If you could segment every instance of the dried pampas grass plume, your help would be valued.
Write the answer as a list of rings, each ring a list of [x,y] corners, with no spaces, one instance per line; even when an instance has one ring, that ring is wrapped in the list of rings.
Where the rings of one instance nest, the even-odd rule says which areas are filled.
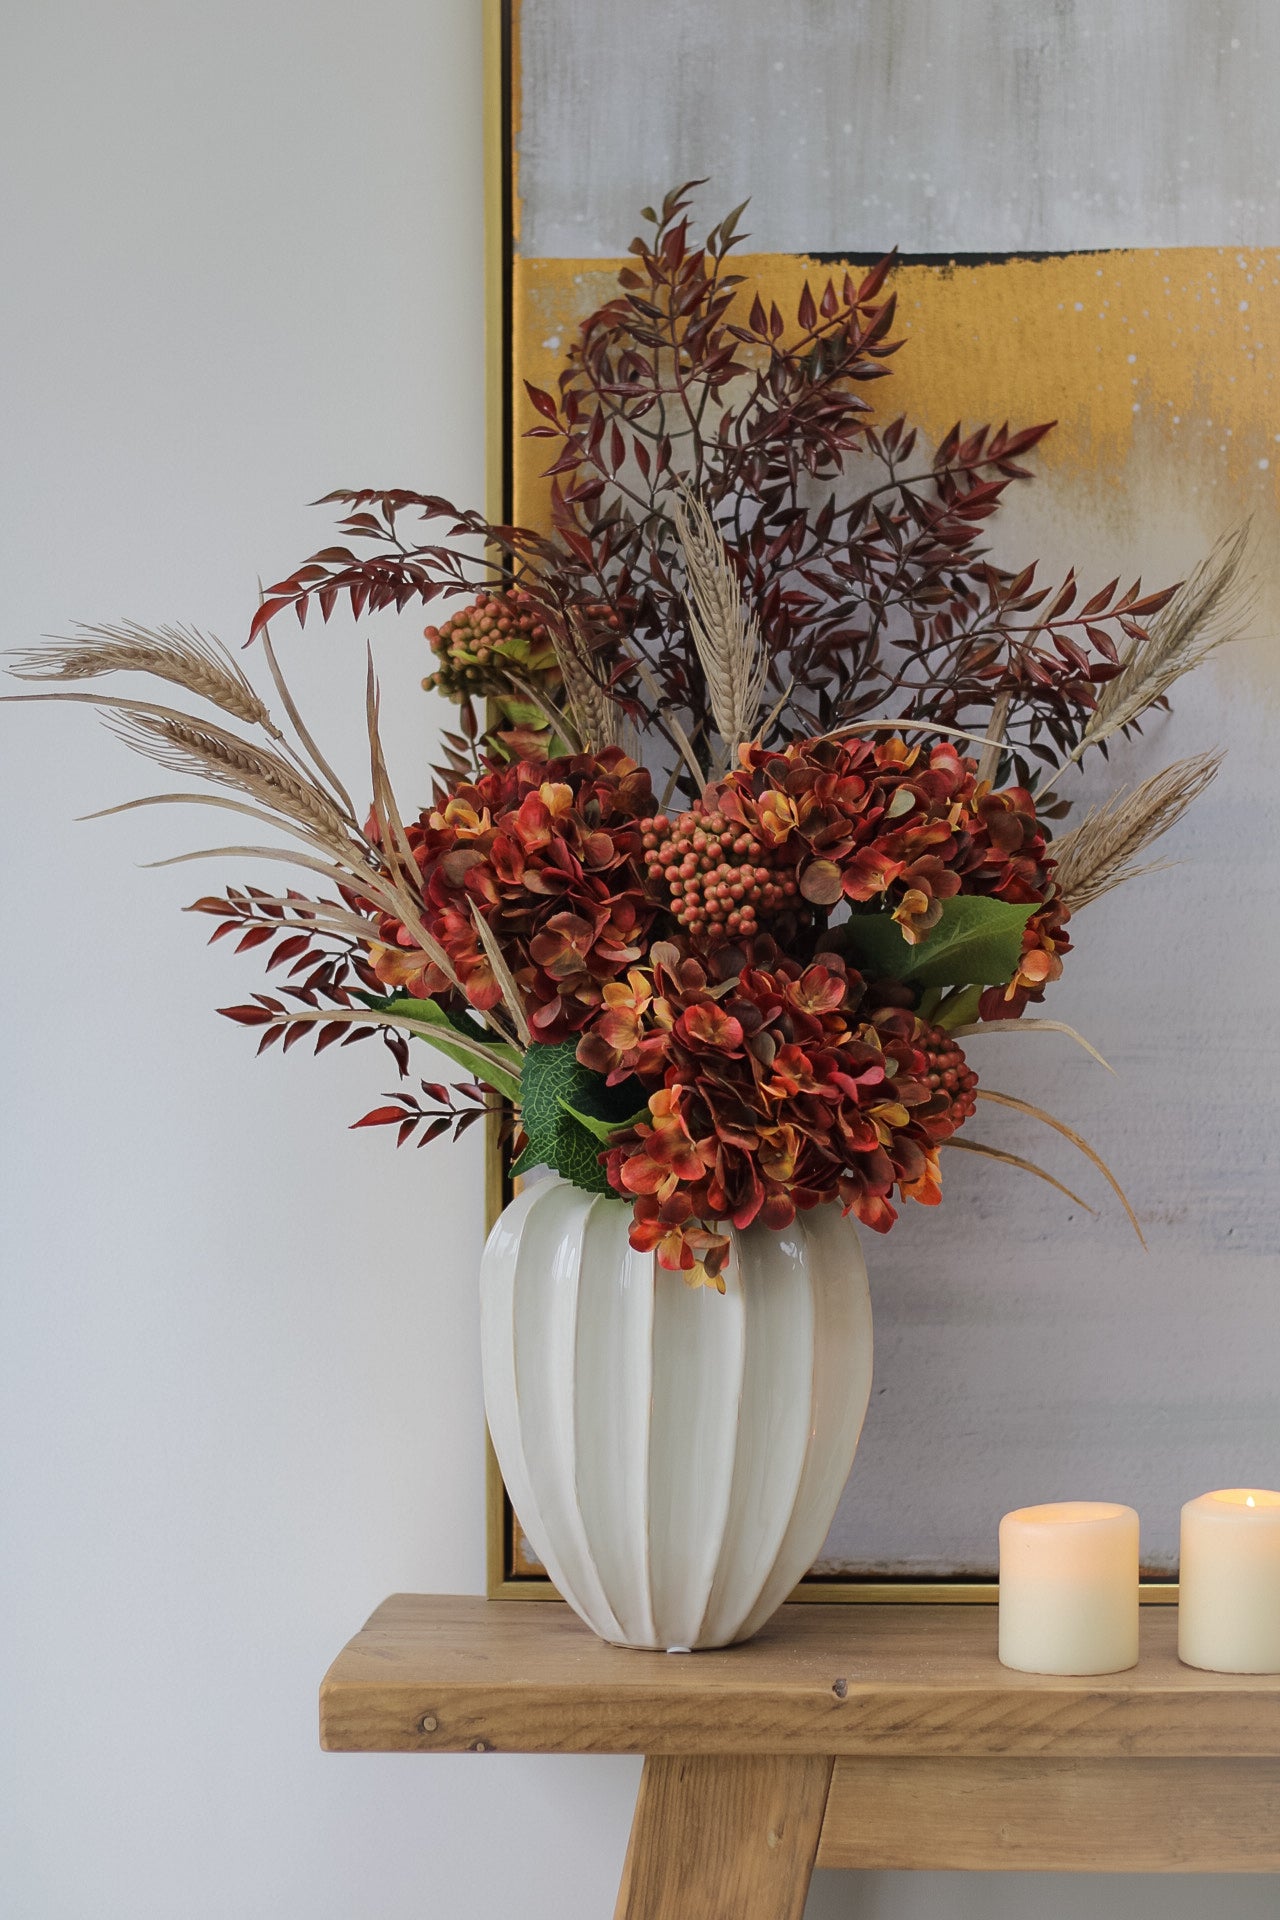
[[[256,803],[296,823],[327,848],[349,854],[351,841],[345,816],[317,783],[304,778],[281,757],[214,724],[177,711],[143,707],[140,703],[131,710],[119,707],[107,725],[131,749],[174,771],[234,789]]]
[[[118,626],[92,625],[78,627],[78,638],[54,639],[41,646],[11,651],[12,671],[17,678],[40,681],[86,680],[118,672],[144,673],[179,686],[248,725],[263,727],[273,738],[281,738],[264,703],[227,649],[215,638],[181,626],[149,629],[131,621]]]
[[[1248,523],[1218,541],[1211,552],[1153,621],[1145,638],[1132,640],[1122,660],[1122,671],[1102,688],[1079,743],[1039,790],[1043,796],[1072,764],[1079,761],[1090,747],[1099,745],[1134,722],[1166,695],[1175,682],[1222,646],[1243,637],[1255,604],[1255,583],[1243,573],[1251,535]]]
[[[732,762],[741,743],[754,738],[769,663],[755,616],[744,612],[738,578],[723,541],[705,504],[686,487],[675,494],[674,517],[683,552],[686,577],[685,600],[691,631],[703,671],[715,725],[724,745],[722,765]]]
[[[1057,864],[1055,880],[1063,901],[1073,914],[1130,878],[1157,869],[1162,863],[1137,864],[1143,852],[1171,828],[1215,778],[1224,755],[1214,750],[1176,762],[1135,787],[1117,791],[1104,804],[1090,811],[1077,827],[1050,845]]]

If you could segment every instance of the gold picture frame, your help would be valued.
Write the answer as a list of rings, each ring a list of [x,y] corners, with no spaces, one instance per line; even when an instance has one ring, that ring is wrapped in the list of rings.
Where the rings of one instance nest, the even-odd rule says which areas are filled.
[[[520,74],[520,0],[482,0],[484,25],[484,108],[486,263],[486,502],[489,519],[508,524],[515,518],[518,499],[514,396],[523,371],[514,321],[515,312],[533,310],[526,281],[524,309],[516,285],[516,237],[519,219],[516,167]],[[790,1597],[796,1601],[868,1604],[990,1604],[998,1597],[995,1579],[819,1576],[808,1576]],[[556,1589],[522,1550],[519,1529],[491,1444],[487,1443],[486,1503],[487,1594],[498,1601],[556,1599]],[[512,1193],[507,1164],[493,1124],[486,1139],[486,1224],[490,1228]],[[1177,1599],[1176,1581],[1153,1577],[1142,1584],[1144,1602],[1167,1605]]]

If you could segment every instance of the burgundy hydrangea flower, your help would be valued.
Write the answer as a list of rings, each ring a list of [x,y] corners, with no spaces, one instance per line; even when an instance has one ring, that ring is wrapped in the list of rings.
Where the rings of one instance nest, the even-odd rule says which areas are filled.
[[[611,1057],[615,1074],[634,1073],[650,1087],[650,1117],[616,1138],[606,1159],[610,1184],[635,1204],[631,1245],[656,1252],[662,1265],[718,1280],[730,1247],[718,1224],[785,1226],[801,1211],[834,1199],[876,1231],[887,1231],[897,1217],[892,1194],[936,1205],[941,1196],[937,1148],[973,1110],[974,1078],[955,1043],[902,1008],[868,1009],[862,979],[833,954],[806,967],[784,958],[717,979],[696,961],[664,948],[649,977],[634,969],[625,1008],[617,997],[579,1044],[579,1058],[599,1070]]]
[[[980,894],[1038,908],[1025,929],[1023,963],[1008,988],[993,989],[982,1002],[985,1017],[1016,1014],[1061,972],[1067,914],[1052,892],[1052,861],[1030,792],[1015,787],[996,792],[950,742],[910,747],[895,735],[795,742],[781,752],[745,746],[740,766],[681,816],[654,815],[641,823],[646,879],[670,910],[682,940],[696,952],[767,929],[790,951],[811,952],[815,935],[835,907],[885,901],[909,945],[919,943],[937,926],[944,901],[958,894]]]
[[[446,948],[470,1005],[486,1010],[499,1004],[502,992],[475,925],[477,912],[491,931],[514,978],[534,1036],[553,1043],[578,1033],[602,1004],[602,989],[643,955],[658,906],[639,886],[640,819],[653,810],[649,774],[614,747],[601,753],[541,762],[515,761],[455,787],[406,834],[422,875],[422,917],[427,930]],[[450,984],[442,970],[422,957],[405,927],[384,917],[371,960],[382,983],[425,996],[447,994]]]

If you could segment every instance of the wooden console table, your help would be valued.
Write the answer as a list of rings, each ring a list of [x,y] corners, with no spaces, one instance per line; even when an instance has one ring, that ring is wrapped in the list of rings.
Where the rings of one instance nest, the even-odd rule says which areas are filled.
[[[1280,1678],[1203,1674],[1178,1664],[1174,1609],[1144,1608],[1142,1661],[1133,1672],[1084,1680],[1016,1675],[997,1664],[994,1607],[791,1605],[755,1641],[738,1649],[684,1656],[630,1652],[599,1643],[561,1603],[519,1604],[470,1598],[400,1595],[387,1600],[333,1663],[321,1690],[321,1742],[328,1751],[644,1754],[645,1763],[615,1920],[800,1920],[812,1867],[1280,1872]]]

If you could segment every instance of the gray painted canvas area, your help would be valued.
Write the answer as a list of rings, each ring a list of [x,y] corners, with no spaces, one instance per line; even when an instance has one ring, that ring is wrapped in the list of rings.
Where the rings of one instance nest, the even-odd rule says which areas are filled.
[[[911,1206],[888,1238],[865,1235],[876,1312],[876,1378],[862,1447],[823,1559],[829,1569],[927,1574],[994,1570],[998,1517],[1014,1505],[1067,1497],[1125,1500],[1142,1512],[1144,1562],[1155,1572],[1175,1566],[1180,1502],[1218,1484],[1280,1485],[1280,1034],[1276,1016],[1280,791],[1274,744],[1280,695],[1280,546],[1273,492],[1258,492],[1255,531],[1261,601],[1255,636],[1179,691],[1175,713],[1090,776],[1086,796],[1213,744],[1230,747],[1221,779],[1167,844],[1174,870],[1137,881],[1078,916],[1065,974],[1044,1010],[1084,1030],[1118,1070],[1116,1079],[1052,1035],[975,1038],[970,1053],[986,1085],[1033,1100],[1079,1129],[1116,1169],[1145,1223],[1145,1253],[1097,1176],[1061,1141],[1012,1114],[984,1109],[970,1134],[1041,1161],[1099,1207],[1093,1218],[1028,1177],[954,1153],[944,1157],[947,1197],[937,1211]],[[712,175],[708,210],[751,196],[751,245],[759,250],[940,253],[1280,243],[1280,119],[1272,102],[1280,58],[1280,5],[1022,0],[852,0],[846,5],[526,0],[522,10],[521,243],[529,255],[614,255],[644,199],[688,175]],[[1179,577],[1235,515],[1216,487],[1154,439],[1126,471],[1124,492],[1083,483],[1032,488],[1009,509],[995,552],[1011,564],[1039,552],[1050,574],[1077,559],[1092,583],[1141,570],[1150,584]]]
[[[1280,243],[1280,7],[1271,0],[697,0],[525,0],[520,10],[522,90],[518,147],[523,251],[532,256],[616,256],[637,229],[638,207],[685,178],[710,176],[717,209],[750,198],[751,245],[760,251],[963,252]]]

